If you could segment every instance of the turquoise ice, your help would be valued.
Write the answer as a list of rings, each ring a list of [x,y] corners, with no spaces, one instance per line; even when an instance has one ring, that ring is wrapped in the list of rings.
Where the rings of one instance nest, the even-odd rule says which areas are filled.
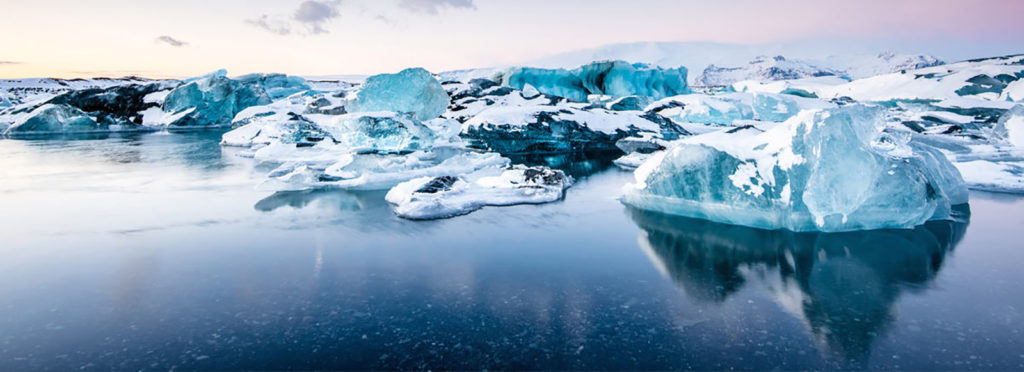
[[[602,61],[591,63],[572,70],[522,67],[512,69],[503,75],[504,84],[516,89],[523,89],[529,84],[542,93],[561,97],[580,102],[586,102],[589,95],[606,95],[614,97],[637,96],[646,96],[655,99],[690,93],[686,80],[687,72],[685,67],[666,69],[645,64],[632,64],[622,61]]]
[[[355,97],[346,104],[347,112],[374,112],[387,111],[399,113],[408,113],[418,120],[429,120],[439,117],[447,108],[450,101],[450,97],[437,80],[427,70],[420,68],[410,68],[395,74],[382,74],[369,77],[361,87],[355,92]]]
[[[906,137],[883,132],[884,122],[879,109],[858,105],[839,108],[804,111],[784,123],[727,130],[686,138],[640,166],[635,173],[636,183],[626,186],[623,201],[637,208],[758,228],[800,231],[840,231],[914,227],[929,220],[951,218],[951,206],[968,202],[966,188],[956,168],[935,149],[909,141]]]

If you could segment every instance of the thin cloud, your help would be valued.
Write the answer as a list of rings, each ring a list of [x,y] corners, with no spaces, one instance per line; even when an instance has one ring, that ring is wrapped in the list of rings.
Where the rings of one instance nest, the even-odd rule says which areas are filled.
[[[472,0],[400,0],[398,5],[403,8],[412,12],[434,15],[439,14],[442,9],[447,8],[458,9],[456,8],[475,9],[477,8]]]
[[[291,27],[288,23],[272,19],[269,15],[265,14],[256,19],[249,19],[245,20],[246,23],[253,26],[264,30],[273,33],[284,36],[292,33]]]
[[[307,0],[300,4],[299,8],[295,12],[293,16],[294,20],[306,26],[311,34],[321,34],[329,32],[325,27],[326,23],[340,16],[338,9],[341,1],[323,1]]]
[[[278,35],[291,35],[296,29],[300,30],[295,34],[312,35],[329,33],[328,24],[341,16],[340,8],[342,0],[306,0],[301,3],[291,16],[262,14],[259,18],[245,20],[246,23],[253,26]]]
[[[183,47],[188,45],[188,42],[183,41],[179,40],[167,35],[162,35],[155,39],[156,42],[163,43],[175,47]]]

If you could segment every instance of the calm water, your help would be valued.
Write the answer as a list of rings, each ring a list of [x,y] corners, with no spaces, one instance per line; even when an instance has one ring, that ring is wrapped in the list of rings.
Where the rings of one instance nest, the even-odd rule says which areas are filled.
[[[580,179],[562,203],[488,209],[451,220],[415,222],[394,218],[381,193],[317,192],[269,193],[255,189],[262,171],[217,145],[217,133],[201,134],[162,134],[75,141],[0,141],[0,370],[145,369],[446,369],[836,369],[1024,369],[1024,224],[1024,200],[1008,196],[973,193],[970,220],[931,224],[916,229],[820,235],[761,231],[627,210],[615,197],[632,174],[608,168],[606,162],[565,161]]]

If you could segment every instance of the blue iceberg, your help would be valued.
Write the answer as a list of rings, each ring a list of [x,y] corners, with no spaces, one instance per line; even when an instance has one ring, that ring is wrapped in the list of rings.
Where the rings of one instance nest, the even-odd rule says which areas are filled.
[[[908,137],[882,131],[885,125],[880,108],[851,105],[833,109],[804,111],[784,123],[742,127],[682,139],[664,152],[657,154],[638,168],[635,174],[636,183],[625,186],[623,202],[641,209],[758,228],[829,232],[889,228],[911,228],[927,221],[952,218],[952,206],[967,203],[967,191],[959,172],[937,149],[911,142]]]
[[[45,104],[32,111],[22,119],[14,123],[6,130],[5,135],[12,136],[35,134],[52,134],[85,133],[105,131],[108,126],[99,123],[82,110],[66,104]]]
[[[251,74],[238,77],[235,79],[244,85],[258,85],[265,90],[267,94],[272,100],[276,100],[290,96],[294,94],[311,90],[311,87],[307,84],[305,79],[300,77],[281,74]]]
[[[236,114],[249,107],[268,104],[272,102],[271,98],[263,87],[258,83],[251,82],[247,84],[226,77],[226,72],[222,70],[213,74],[191,80],[171,91],[163,101],[162,110],[169,114],[166,124],[170,128],[196,128],[228,126]]]
[[[418,120],[424,121],[440,117],[448,107],[451,98],[438,81],[427,70],[420,68],[410,68],[395,74],[382,74],[369,77],[361,87],[355,92],[355,96],[347,103],[346,108],[349,112],[374,112],[387,111],[399,113],[408,113]]]
[[[528,84],[542,93],[562,97],[579,102],[586,102],[589,95],[606,95],[614,97],[637,96],[646,96],[656,99],[690,93],[686,80],[687,70],[683,67],[672,69],[665,69],[645,64],[632,64],[622,61],[601,61],[582,66],[574,70],[533,68],[527,67],[515,68],[505,73],[502,77],[504,85],[523,91]]]

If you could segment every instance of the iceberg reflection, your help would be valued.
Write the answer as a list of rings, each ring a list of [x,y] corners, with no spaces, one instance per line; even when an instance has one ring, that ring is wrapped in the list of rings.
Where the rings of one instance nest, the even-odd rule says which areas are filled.
[[[769,290],[782,307],[802,319],[816,339],[829,351],[855,365],[862,365],[867,361],[873,340],[893,321],[892,308],[901,294],[925,289],[938,273],[946,257],[961,240],[967,228],[969,212],[966,208],[958,211],[956,221],[933,221],[915,228],[831,233],[798,233],[782,230],[771,231],[668,215],[628,208],[633,221],[643,230],[638,240],[657,266],[693,299],[708,302],[723,302],[747,283],[757,282]]]

